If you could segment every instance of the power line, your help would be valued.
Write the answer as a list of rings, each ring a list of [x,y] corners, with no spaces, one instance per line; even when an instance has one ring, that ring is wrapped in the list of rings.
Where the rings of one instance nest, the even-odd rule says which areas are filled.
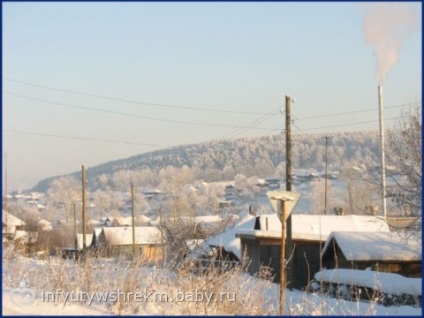
[[[312,116],[306,117],[296,118],[296,120],[318,119],[319,118],[331,117],[343,115],[358,113],[365,112],[376,111],[376,109],[375,108],[371,108],[369,109],[365,109],[361,110],[353,111],[338,113],[329,114],[323,115]],[[411,106],[421,104],[421,102],[416,102],[412,103],[401,104],[390,106],[386,106],[385,109],[395,108],[402,107]]]
[[[72,90],[41,85],[13,79],[3,77],[3,79],[12,82],[34,87],[50,90],[68,93],[71,94],[84,96],[102,99],[106,100],[117,101],[131,104],[144,105],[157,106],[157,107],[181,109],[195,111],[204,112],[227,113],[239,114],[248,115],[266,115],[266,113],[252,112],[241,111],[221,110],[206,108],[198,108],[186,106],[177,105],[173,105],[158,103],[154,103],[138,101],[130,100],[114,97],[90,93],[76,91]]]
[[[13,130],[3,130],[3,132],[10,133],[22,134],[27,135],[32,135],[43,136],[70,139],[100,142],[110,143],[121,144],[125,144],[139,146],[160,147],[165,148],[169,146],[166,146],[155,144],[138,143],[132,142],[123,141],[119,141],[104,139],[99,139],[82,137],[70,136],[54,134],[42,133],[25,131]]]
[[[121,112],[95,108],[74,105],[51,101],[27,96],[13,93],[6,91],[2,93],[9,95],[29,100],[54,105],[58,105],[64,107],[70,108],[81,109],[98,112],[106,113],[123,116],[135,118],[140,118],[148,120],[163,122],[173,123],[178,124],[184,124],[206,126],[220,127],[237,128],[245,128],[245,126],[230,125],[213,123],[192,122],[167,119],[153,117],[147,116]],[[252,127],[253,129],[262,130],[267,130],[270,128],[260,127]]]
[[[344,124],[325,126],[317,127],[305,129],[299,129],[298,131],[302,132],[303,131],[308,131],[321,129],[334,128],[347,126],[351,126],[369,123],[374,123],[379,121],[377,120],[369,120],[371,121],[367,121],[357,122]],[[392,117],[385,120],[387,121],[399,119],[401,117]]]
[[[379,121],[377,120],[372,120],[368,121],[365,121],[349,123],[336,125],[324,126],[317,127],[304,129],[297,129],[297,132],[301,132],[315,130],[321,129],[334,128],[348,126],[352,126],[364,124],[369,123],[374,123]],[[272,132],[279,131],[281,130],[281,126],[277,128],[272,129],[267,133],[264,135],[268,135],[272,133]],[[385,120],[388,121],[395,120],[400,118],[402,117],[392,117]]]
[[[67,89],[59,88],[52,87],[9,78],[3,77],[3,79],[12,82],[34,87],[50,90],[63,92],[71,94],[103,99],[122,102],[133,104],[143,105],[147,105],[170,108],[175,108],[196,111],[214,112],[221,113],[230,113],[239,114],[254,115],[275,116],[279,113],[269,113],[251,112],[239,111],[221,110],[206,108],[198,108],[186,106],[175,105],[156,103],[145,102],[129,100],[121,98],[113,97],[90,93],[76,91]],[[347,112],[335,113],[323,115],[319,115],[297,118],[297,120],[301,120],[321,118],[365,112],[374,111],[374,108],[370,108],[366,109]],[[416,102],[412,103],[402,104],[390,106],[386,106],[385,109],[409,106],[414,105],[421,104],[421,102]]]
[[[222,137],[220,138],[225,139],[231,137],[229,136],[235,137],[250,129],[255,127],[257,125],[271,118],[271,116],[277,115],[281,107],[279,107],[275,110],[274,110],[266,115],[255,120],[250,123],[244,127],[242,128],[240,128],[233,132]],[[276,110],[278,110],[277,114],[276,111]]]

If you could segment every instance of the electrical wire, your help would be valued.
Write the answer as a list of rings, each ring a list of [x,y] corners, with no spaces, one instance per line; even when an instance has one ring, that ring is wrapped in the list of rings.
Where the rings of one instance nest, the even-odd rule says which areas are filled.
[[[198,108],[186,106],[147,102],[137,101],[120,98],[90,93],[76,91],[72,90],[41,85],[13,79],[3,77],[3,79],[8,81],[20,84],[39,88],[71,94],[108,100],[122,102],[130,104],[143,105],[158,106],[156,107],[171,108],[182,109],[186,110],[204,112],[227,113],[249,115],[266,115],[266,113],[254,112],[238,111],[224,110],[220,110],[208,108]]]
[[[100,142],[119,144],[123,144],[139,146],[158,147],[165,148],[169,146],[167,146],[155,144],[139,143],[134,142],[120,141],[104,139],[89,138],[83,137],[70,136],[55,134],[42,133],[16,130],[8,130],[6,129],[1,131],[8,133],[12,133],[28,135],[32,135],[43,136],[70,139]]]
[[[27,96],[4,91],[3,93],[9,95],[33,101],[54,105],[70,108],[80,109],[117,115],[135,118],[140,118],[148,120],[163,122],[178,124],[198,125],[203,126],[223,127],[234,128],[245,128],[245,126],[232,125],[212,123],[198,122],[193,122],[176,120],[159,118],[148,116],[134,114],[121,112],[81,106],[74,105],[51,101]],[[262,127],[251,127],[252,129],[263,130],[267,130],[270,128]]]

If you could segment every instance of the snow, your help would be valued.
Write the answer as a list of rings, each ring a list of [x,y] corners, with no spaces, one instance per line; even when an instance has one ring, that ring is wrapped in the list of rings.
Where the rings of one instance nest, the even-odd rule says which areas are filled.
[[[107,241],[114,245],[131,245],[133,241],[132,232],[132,227],[104,227],[103,232]],[[161,232],[159,228],[150,226],[145,226],[143,227],[134,227],[135,235],[135,244],[161,244]]]
[[[384,233],[386,232],[333,232],[330,236],[325,245],[322,253],[324,254],[328,248],[332,247],[333,238],[337,243],[346,259],[349,261],[370,260],[391,261],[421,261],[422,255],[420,242],[404,237],[399,232]]]
[[[74,316],[87,315],[100,316],[111,315],[111,313],[104,309],[93,306],[89,307],[78,303],[69,304],[65,306],[59,303],[43,302],[39,299],[34,300],[31,304],[21,304],[13,300],[13,289],[3,287],[2,296],[2,315],[40,315],[63,316]]]
[[[221,234],[207,240],[206,243],[211,246],[222,246],[226,251],[231,252],[235,255],[241,260],[241,243],[240,239],[236,237],[236,233],[240,230],[247,229],[252,229],[255,223],[256,217],[251,215],[247,215],[239,220],[233,228]]]
[[[26,223],[8,212],[4,210],[2,210],[2,222],[3,224],[7,224],[8,228],[10,225],[10,227],[15,226],[13,227],[21,226],[25,226],[26,224]]]
[[[218,215],[206,215],[204,216],[195,216],[194,219],[196,223],[214,223],[221,222],[222,220],[222,218]]]
[[[300,315],[339,316],[368,316],[372,315],[381,316],[421,316],[423,309],[410,306],[391,306],[387,307],[373,302],[347,301],[342,299],[338,299],[314,293],[306,293],[296,290],[292,291],[285,289],[285,315],[291,315],[296,316]],[[70,302],[65,305],[61,303],[44,302],[38,297],[31,303],[22,305],[13,301],[12,293],[14,289],[3,287],[3,291],[2,302],[4,315],[49,315],[60,316],[67,315],[106,316],[114,314],[113,309],[109,304],[105,303],[92,304],[91,306]],[[263,296],[264,310],[273,308],[278,311],[279,291],[279,285],[258,279],[241,273],[243,279],[251,282],[242,286],[243,290],[237,292],[239,295],[248,294],[256,289],[260,289]],[[167,315],[182,315],[181,311],[182,307],[176,304],[168,303],[159,303],[146,303],[144,307],[139,307],[138,311],[135,315],[162,315],[166,309]],[[130,315],[129,311],[125,315]]]
[[[389,294],[407,294],[417,296],[422,295],[422,278],[408,278],[397,274],[372,271],[368,271],[348,269],[333,269],[331,270],[324,270],[315,274],[314,278],[318,281],[324,280],[322,281],[340,284],[352,285],[366,287]]]
[[[389,232],[389,228],[386,222],[381,218],[373,216],[349,215],[335,216],[337,215],[314,215],[292,214],[292,234],[294,239],[315,240],[325,241],[333,231],[348,231],[363,232],[367,231],[374,232]],[[259,216],[260,230],[248,229],[244,229],[236,233],[240,234],[258,237],[281,238],[281,222],[276,213],[272,214],[266,214]]]

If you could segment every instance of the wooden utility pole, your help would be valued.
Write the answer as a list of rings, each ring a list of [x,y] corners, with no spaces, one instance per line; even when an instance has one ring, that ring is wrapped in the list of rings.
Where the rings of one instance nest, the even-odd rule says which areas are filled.
[[[324,204],[325,206],[324,213],[327,214],[327,189],[328,171],[328,138],[330,137],[326,136],[325,139],[325,176],[325,200]]]
[[[280,295],[279,312],[280,316],[284,316],[284,306],[285,296],[286,278],[285,280],[286,272],[285,274],[286,268],[285,264],[286,262],[285,257],[286,251],[285,244],[286,246],[285,235],[286,230],[285,225],[285,212],[286,210],[285,205],[285,200],[279,200],[281,211],[282,234],[281,243],[280,269]]]
[[[76,205],[74,202],[73,206],[74,218],[74,229],[75,243],[74,241],[75,245],[75,256],[77,255],[78,243],[77,231],[76,214]]]
[[[86,248],[86,194],[85,190],[86,182],[85,168],[83,164],[82,166],[82,221],[83,241],[83,252]]]
[[[6,213],[5,217],[6,225],[6,231],[5,233],[8,239],[9,234],[8,229],[8,191],[7,167],[7,156],[5,153],[5,197],[4,201],[5,205],[4,204],[4,209]]]
[[[286,136],[286,191],[292,191],[292,178],[291,145],[291,100],[290,96],[286,95],[285,98],[285,112],[286,118],[285,116]],[[292,219],[291,214],[287,219],[287,236],[286,247],[289,257],[293,254],[292,231]],[[291,283],[292,279],[292,270],[290,262],[287,263],[287,268],[288,282],[287,286],[290,288]]]
[[[160,226],[161,235],[162,251],[162,256],[164,260],[165,258],[165,246],[164,241],[163,228],[163,224],[161,208],[159,208],[159,212]]]
[[[133,182],[131,182],[131,194],[132,212],[132,245],[133,259],[135,259],[135,220],[134,203],[134,191]]]

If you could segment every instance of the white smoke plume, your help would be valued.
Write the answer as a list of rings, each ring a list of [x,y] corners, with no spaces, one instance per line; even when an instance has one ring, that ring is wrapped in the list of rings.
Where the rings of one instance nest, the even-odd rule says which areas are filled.
[[[367,6],[364,12],[363,23],[363,34],[366,42],[373,47],[373,52],[376,58],[376,78],[379,85],[381,85],[387,76],[392,67],[398,62],[402,45],[405,38],[417,29],[419,20],[418,13],[411,8],[408,4],[396,3],[375,3]]]

